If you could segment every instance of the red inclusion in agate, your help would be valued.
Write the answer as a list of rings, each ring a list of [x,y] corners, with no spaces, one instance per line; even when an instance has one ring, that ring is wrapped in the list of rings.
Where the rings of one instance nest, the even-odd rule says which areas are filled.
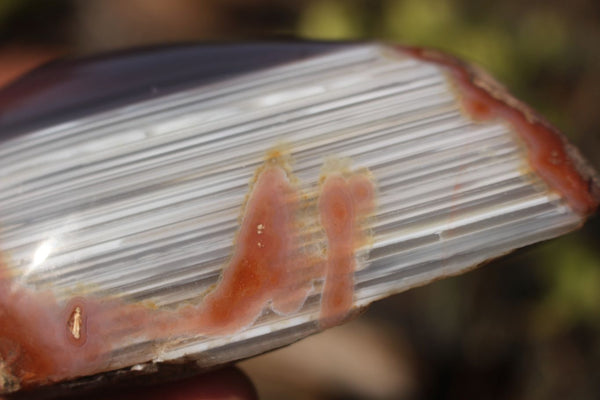
[[[9,387],[16,385],[26,387],[33,383],[38,384],[48,383],[66,376],[72,376],[72,371],[89,372],[100,366],[96,362],[100,353],[106,349],[105,337],[96,334],[92,341],[88,342],[86,320],[88,311],[83,300],[78,298],[64,309],[58,305],[52,293],[48,291],[35,292],[15,284],[6,276],[0,276],[0,382]],[[73,327],[79,325],[79,331],[73,336]],[[76,316],[75,310],[79,306],[80,318]],[[82,347],[82,351],[73,350]]]
[[[363,244],[365,236],[360,222],[372,211],[374,202],[374,189],[371,181],[366,174],[355,174],[346,179],[340,175],[326,176],[319,198],[319,211],[320,221],[327,237],[327,253],[325,261],[312,254],[303,254],[297,250],[303,246],[299,242],[298,221],[298,195],[291,185],[284,169],[276,165],[269,165],[259,175],[249,197],[239,233],[236,239],[235,253],[215,289],[206,296],[200,306],[185,308],[185,314],[199,332],[212,335],[234,333],[252,324],[269,304],[271,309],[281,314],[290,314],[301,307],[312,288],[312,280],[324,278],[321,313],[322,326],[326,327],[341,323],[352,308],[354,291],[355,249]]]
[[[334,175],[325,179],[319,201],[319,210],[321,223],[326,233],[328,242],[325,283],[321,303],[321,327],[326,328],[341,323],[346,317],[353,306],[354,284],[354,272],[356,268],[355,250],[363,240],[363,230],[359,223],[373,210],[373,188],[372,183],[366,175],[355,175],[348,179],[338,175]]]
[[[473,119],[484,121],[498,119],[508,122],[524,142],[529,153],[529,163],[533,170],[554,190],[564,197],[573,210],[583,216],[591,215],[598,207],[600,196],[600,189],[594,179],[593,174],[579,155],[553,127],[526,105],[515,99],[502,87],[491,78],[457,59],[439,52],[423,49],[398,46],[399,50],[425,61],[432,62],[442,66],[449,72],[455,84],[465,112]]]
[[[230,335],[249,327],[267,308],[284,315],[291,315],[302,307],[313,288],[314,281],[324,280],[320,315],[322,328],[343,322],[353,307],[355,250],[365,244],[366,234],[361,221],[372,212],[374,201],[374,186],[366,173],[333,174],[324,178],[318,198],[318,207],[305,207],[311,198],[302,195],[292,184],[287,169],[275,155],[259,170],[247,200],[231,259],[214,288],[195,304],[171,311],[152,308],[139,304],[129,304],[119,300],[75,297],[61,307],[50,291],[37,291],[23,287],[9,277],[6,267],[0,264],[0,377],[4,383],[0,390],[9,391],[101,372],[116,368],[110,357],[111,350],[136,341],[140,337],[166,338],[170,337]],[[316,225],[320,222],[327,238],[326,255],[305,248],[306,228],[311,222]]]
[[[312,286],[312,279],[316,278],[316,268],[310,265],[309,259],[306,255],[298,254],[298,232],[296,220],[298,209],[297,193],[293,190],[283,167],[269,165],[259,175],[247,203],[245,212],[237,238],[234,253],[229,264],[224,270],[222,277],[216,288],[205,297],[200,306],[186,309],[185,313],[192,319],[200,332],[211,334],[228,334],[233,333],[249,325],[258,317],[265,307],[270,301],[273,309],[281,313],[291,313],[301,307]]]

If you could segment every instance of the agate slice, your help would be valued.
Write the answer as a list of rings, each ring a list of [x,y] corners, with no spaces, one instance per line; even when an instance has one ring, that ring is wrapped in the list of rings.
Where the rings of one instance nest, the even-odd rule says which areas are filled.
[[[556,130],[483,73],[438,52],[380,44],[268,43],[256,44],[180,46],[54,63],[39,69],[0,92],[0,393],[60,393],[62,389],[90,387],[133,377],[193,373],[272,350],[342,322],[373,301],[443,277],[458,274],[519,247],[560,235],[579,227],[598,205],[598,185],[593,171]]]

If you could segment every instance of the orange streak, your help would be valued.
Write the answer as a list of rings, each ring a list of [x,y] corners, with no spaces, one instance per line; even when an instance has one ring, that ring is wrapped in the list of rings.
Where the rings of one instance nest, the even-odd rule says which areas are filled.
[[[2,67],[0,70],[0,88],[15,80],[22,75],[47,62],[60,56],[62,52],[55,49],[40,47],[26,47],[14,45],[4,46],[0,47],[0,64]]]
[[[346,317],[352,308],[354,291],[355,251],[356,244],[361,241],[361,236],[360,220],[373,210],[373,189],[371,181],[365,175],[355,175],[349,181],[340,176],[335,175],[325,180],[319,202],[320,218],[328,239],[327,266],[327,272],[321,306],[321,326],[325,328],[341,323]]]

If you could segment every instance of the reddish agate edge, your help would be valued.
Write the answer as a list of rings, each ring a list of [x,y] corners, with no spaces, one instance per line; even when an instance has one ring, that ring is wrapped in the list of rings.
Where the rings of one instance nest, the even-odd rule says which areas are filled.
[[[574,211],[583,217],[589,216],[595,212],[600,202],[600,182],[595,172],[575,147],[571,145],[561,133],[531,108],[515,98],[500,84],[482,70],[449,55],[438,51],[413,47],[393,46],[399,51],[424,61],[433,63],[442,67],[448,72],[460,98],[465,113],[475,121],[485,121],[501,119],[509,123],[525,144],[529,154],[529,165],[548,185],[551,189],[559,193]]]

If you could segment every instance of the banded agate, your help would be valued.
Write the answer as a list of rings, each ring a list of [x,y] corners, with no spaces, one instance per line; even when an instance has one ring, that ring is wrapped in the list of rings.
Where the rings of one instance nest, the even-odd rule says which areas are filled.
[[[56,389],[101,384],[122,377],[163,373],[182,363],[194,371],[218,366],[283,346],[346,320],[371,302],[442,277],[457,274],[520,247],[576,230],[598,206],[598,187],[591,169],[557,131],[489,78],[460,62],[436,52],[378,44],[303,43],[188,46],[48,65],[0,92],[2,112],[0,154],[0,394],[52,385]]]

